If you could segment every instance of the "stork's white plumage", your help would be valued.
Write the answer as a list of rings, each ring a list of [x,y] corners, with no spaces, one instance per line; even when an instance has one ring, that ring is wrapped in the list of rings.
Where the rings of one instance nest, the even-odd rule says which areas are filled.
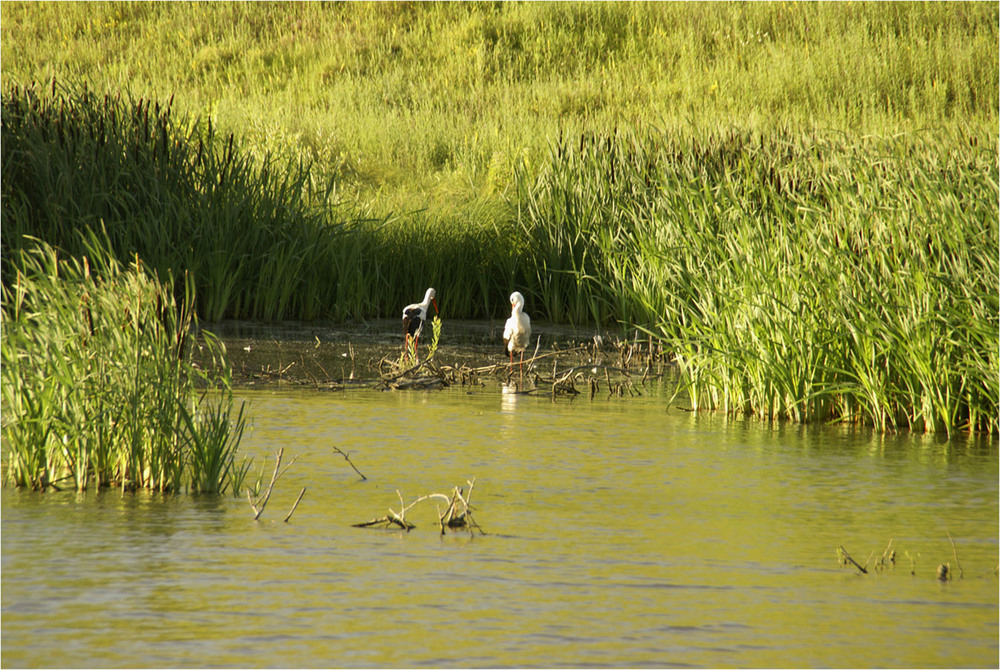
[[[509,354],[511,369],[513,362],[513,353],[519,352],[521,356],[521,365],[523,365],[523,353],[529,342],[531,333],[530,317],[523,312],[525,300],[520,292],[513,292],[510,297],[510,301],[512,308],[511,316],[506,322],[503,336],[505,348]]]
[[[426,320],[429,306],[433,303],[436,314],[438,311],[438,307],[436,303],[436,293],[434,288],[428,288],[422,302],[410,304],[404,308],[403,313],[404,347],[404,354],[408,349],[409,341],[412,336],[414,343],[414,356],[417,357],[417,348],[419,336],[422,331],[423,325]]]

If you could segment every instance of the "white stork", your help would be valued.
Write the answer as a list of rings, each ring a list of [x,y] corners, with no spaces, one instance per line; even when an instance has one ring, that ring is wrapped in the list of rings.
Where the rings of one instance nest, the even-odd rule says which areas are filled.
[[[438,311],[438,307],[436,303],[436,293],[434,288],[428,288],[422,302],[411,304],[405,307],[403,311],[404,353],[408,350],[408,344],[411,337],[414,339],[414,356],[418,358],[417,353],[417,347],[419,336],[422,331],[423,325],[426,319],[429,305],[433,303],[436,314]]]
[[[530,317],[523,312],[525,300],[521,293],[515,292],[510,295],[510,302],[512,307],[511,316],[506,322],[503,335],[505,350],[509,353],[511,369],[513,362],[513,353],[520,352],[521,357],[519,369],[523,375],[522,365],[523,367],[523,353],[529,342],[531,333]]]

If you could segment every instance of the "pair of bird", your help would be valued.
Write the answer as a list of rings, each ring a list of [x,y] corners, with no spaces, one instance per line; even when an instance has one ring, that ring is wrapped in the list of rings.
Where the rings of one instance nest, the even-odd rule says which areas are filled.
[[[519,364],[523,367],[523,354],[529,342],[531,332],[530,317],[523,312],[525,301],[521,293],[515,291],[510,296],[510,302],[512,309],[510,318],[506,321],[503,337],[505,351],[509,354],[511,368],[513,363],[513,354],[519,351],[521,359]],[[422,302],[408,305],[403,311],[404,351],[408,349],[410,338],[414,340],[414,353],[416,350],[419,336],[427,317],[429,307],[433,303],[436,314],[438,310],[435,288],[428,288]]]

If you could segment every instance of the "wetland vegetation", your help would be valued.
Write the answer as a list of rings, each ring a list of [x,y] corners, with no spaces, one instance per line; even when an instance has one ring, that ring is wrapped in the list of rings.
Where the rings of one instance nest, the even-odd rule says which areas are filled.
[[[182,298],[174,297],[172,281],[160,281],[137,261],[126,269],[105,254],[105,244],[95,244],[85,259],[63,259],[46,243],[20,256],[17,275],[4,289],[2,372],[4,482],[26,487],[85,490],[90,486],[112,486],[125,490],[146,489],[165,492],[238,492],[250,463],[237,461],[237,450],[246,420],[242,406],[234,410],[223,346],[209,334],[195,331],[193,294],[185,281],[179,281]],[[194,363],[195,348],[203,359],[218,359],[210,376]]]
[[[222,490],[235,463],[186,474],[158,457],[211,435],[223,455],[239,437],[241,418],[226,402],[200,414],[195,387],[229,382],[199,377],[178,352],[178,336],[194,320],[356,320],[390,316],[434,285],[444,320],[500,318],[512,289],[524,293],[531,318],[588,327],[642,329],[674,355],[693,407],[793,421],[845,421],[890,430],[998,432],[998,104],[997,7],[995,3],[780,3],[266,4],[4,3],[2,34],[2,239],[5,478],[33,486],[73,472],[74,482]],[[129,425],[122,458],[70,455],[85,445],[102,445]],[[164,397],[145,398],[146,354],[152,376],[171,365]],[[158,430],[140,425],[139,411],[174,430],[161,446]],[[20,474],[42,452],[62,460]]]

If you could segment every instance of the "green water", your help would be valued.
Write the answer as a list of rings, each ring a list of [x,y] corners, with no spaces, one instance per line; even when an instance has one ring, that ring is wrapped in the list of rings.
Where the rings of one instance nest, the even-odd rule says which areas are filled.
[[[295,462],[279,481],[259,523],[245,498],[2,491],[2,666],[152,667],[201,666],[282,667],[432,666],[997,667],[998,654],[998,460],[997,440],[942,439],[931,436],[883,436],[831,427],[774,426],[676,410],[655,392],[639,397],[564,400],[503,394],[497,385],[430,392],[243,391],[255,420],[243,446],[258,462],[281,447]],[[351,524],[379,517],[422,494],[449,491],[475,477],[475,517],[487,534],[438,533],[435,502],[422,502],[406,514],[418,527],[410,532],[353,528]],[[862,564],[893,540],[895,566],[865,575],[837,563],[840,544]],[[950,563],[957,579],[941,583],[934,574],[941,563]],[[331,446],[342,448],[368,479],[362,480]],[[303,487],[307,490],[289,523],[282,522]],[[960,579],[948,532],[953,538],[965,578]]]

